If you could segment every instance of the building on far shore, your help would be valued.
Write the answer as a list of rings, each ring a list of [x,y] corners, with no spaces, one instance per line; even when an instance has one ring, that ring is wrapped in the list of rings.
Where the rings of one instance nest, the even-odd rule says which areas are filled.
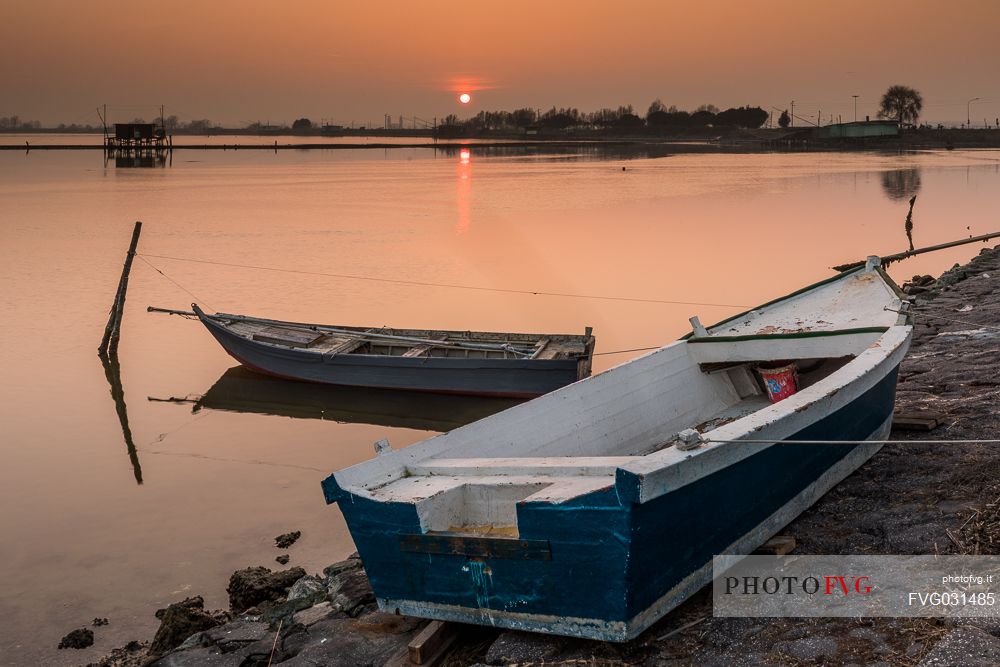
[[[834,124],[813,128],[813,139],[861,139],[881,137],[890,137],[899,136],[900,132],[899,122],[894,120],[868,120],[862,121]]]

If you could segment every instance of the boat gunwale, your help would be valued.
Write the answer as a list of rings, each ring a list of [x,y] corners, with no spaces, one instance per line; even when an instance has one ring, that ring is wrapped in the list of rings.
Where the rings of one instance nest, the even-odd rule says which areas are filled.
[[[585,345],[594,338],[594,334],[504,332],[463,330],[431,329],[411,329],[388,327],[369,327],[349,325],[337,325],[288,321],[226,313],[209,314],[195,304],[191,307],[200,318],[210,320],[221,326],[225,327],[219,320],[231,320],[236,317],[245,322],[269,326],[282,325],[292,328],[319,330],[326,328],[332,328],[364,334],[388,330],[398,334],[422,333],[426,335],[449,334],[456,336],[455,342],[493,342],[488,338],[480,340],[476,337],[502,336],[513,337],[513,339],[505,342],[539,342],[544,339],[548,339],[552,342],[580,342]],[[237,332],[231,332],[244,338],[250,339]],[[265,341],[251,341],[255,343],[262,343]],[[274,345],[279,348],[288,346]]]
[[[860,327],[845,329],[818,330],[763,334],[755,334],[724,336],[720,335],[696,336],[686,339],[686,343],[711,343],[740,342],[754,340],[785,340],[871,333],[878,333],[883,334],[889,330],[889,326],[874,326],[870,327]]]

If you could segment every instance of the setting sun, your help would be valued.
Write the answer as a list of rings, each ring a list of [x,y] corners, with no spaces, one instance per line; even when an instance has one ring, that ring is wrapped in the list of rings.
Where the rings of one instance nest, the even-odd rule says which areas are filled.
[[[471,100],[471,95],[468,93],[462,93],[459,97],[459,101],[463,104],[468,104]]]

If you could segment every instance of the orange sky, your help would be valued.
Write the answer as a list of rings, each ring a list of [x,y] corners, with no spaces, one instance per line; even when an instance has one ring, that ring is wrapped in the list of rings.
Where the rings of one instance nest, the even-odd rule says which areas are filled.
[[[301,116],[343,123],[381,121],[384,113],[422,116],[469,115],[483,108],[574,106],[586,111],[630,102],[643,112],[654,97],[688,110],[706,102],[722,107],[745,104],[785,107],[794,99],[798,116],[842,114],[845,121],[853,118],[853,94],[859,94],[859,115],[874,114],[878,97],[889,84],[916,86],[924,95],[926,121],[964,120],[968,98],[983,97],[971,107],[974,124],[1000,115],[1000,3],[995,0],[909,1],[844,0],[825,2],[772,0],[727,2],[596,0],[555,1],[333,0],[288,2],[244,0],[150,2],[146,0],[7,0],[0,23],[0,114],[50,122],[96,123],[95,106],[108,103],[112,121],[154,116],[159,103],[185,120],[204,117],[231,125],[255,121],[289,122]],[[471,105],[461,108],[452,89],[460,79],[479,83]]]

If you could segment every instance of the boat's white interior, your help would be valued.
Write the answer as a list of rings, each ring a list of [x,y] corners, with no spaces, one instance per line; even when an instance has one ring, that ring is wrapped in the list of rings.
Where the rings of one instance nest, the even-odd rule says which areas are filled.
[[[681,430],[694,428],[703,433],[765,413],[780,414],[783,403],[769,404],[755,369],[758,363],[794,361],[800,373],[798,403],[850,382],[857,374],[858,356],[867,350],[884,355],[879,342],[906,339],[894,334],[837,335],[788,339],[785,334],[872,327],[903,329],[899,313],[901,301],[876,270],[847,275],[665,347],[647,355],[524,404],[402,450],[391,451],[335,475],[344,489],[379,500],[414,503],[426,531],[450,531],[516,533],[516,504],[538,500],[558,503],[614,484],[616,469],[629,467],[673,446]],[[746,360],[742,341],[709,343],[698,341],[702,337],[744,335],[764,336],[757,350],[768,355]],[[708,364],[699,350],[718,346]]]

